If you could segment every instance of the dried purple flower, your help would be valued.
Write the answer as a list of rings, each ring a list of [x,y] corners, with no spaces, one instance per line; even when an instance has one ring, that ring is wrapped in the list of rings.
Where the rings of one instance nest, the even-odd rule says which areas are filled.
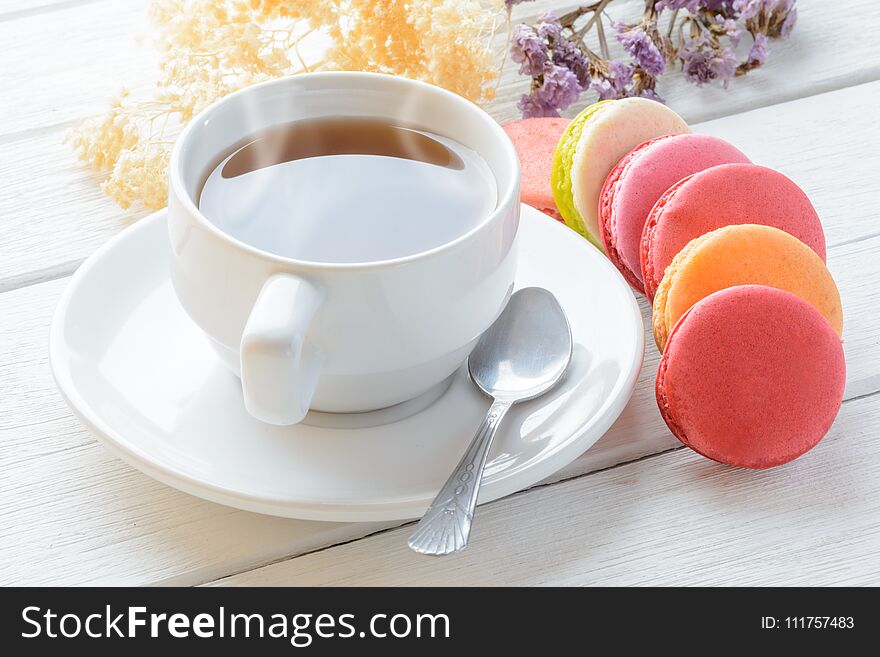
[[[794,9],[794,6],[797,0],[770,0],[767,2],[768,8],[768,13],[782,14],[786,14]]]
[[[609,62],[609,67],[608,71],[595,78],[592,83],[591,88],[597,93],[600,100],[620,98],[628,95],[626,88],[632,82],[634,71],[634,67],[619,60],[613,60]]]
[[[792,8],[786,17],[781,27],[780,33],[781,37],[786,38],[788,37],[794,28],[797,21],[797,8]]]
[[[760,12],[764,9],[768,0],[733,0],[732,5],[733,11],[737,13],[740,21],[745,22],[757,17]],[[774,2],[774,0],[769,0],[769,2]]]
[[[590,88],[596,92],[599,100],[604,100],[613,99],[621,97],[615,88],[611,80],[605,77],[597,77],[592,80]]]
[[[575,74],[567,68],[550,63],[544,70],[542,85],[535,90],[534,94],[544,105],[558,110],[565,109],[577,99],[583,89]]]
[[[682,61],[683,71],[687,80],[698,86],[702,86],[711,81],[717,77],[709,65],[710,54],[702,50],[685,48],[680,54]]]
[[[686,42],[680,53],[685,78],[699,87],[718,78],[726,89],[735,73],[738,63],[734,52],[730,47],[714,48],[703,37]]]
[[[794,9],[796,0],[732,0],[732,9],[738,15],[738,19],[749,26],[753,32],[759,31],[773,35],[779,32],[781,26]],[[792,22],[797,21],[795,16]]]
[[[520,73],[534,77],[541,74],[549,58],[548,45],[538,34],[534,28],[528,25],[520,24],[514,28],[511,40],[511,55],[514,62],[520,63]]]
[[[659,96],[656,91],[657,78],[648,74],[642,69],[637,69],[633,76],[633,85],[626,95],[630,96],[646,98],[661,103],[665,103],[665,99]]]
[[[768,40],[767,36],[761,33],[757,33],[754,37],[754,42],[749,52],[747,64],[755,66],[761,66],[766,60],[769,52],[768,45]]]
[[[654,88],[645,88],[640,91],[639,96],[645,98],[659,102],[665,104],[665,100],[657,94]]]
[[[620,60],[612,60],[610,63],[610,70],[614,80],[615,87],[621,90],[632,81],[634,70],[632,66]]]
[[[565,67],[575,75],[581,87],[585,89],[590,85],[590,76],[588,60],[584,52],[575,44],[565,39],[556,42],[553,52],[552,59],[555,64]]]
[[[734,76],[736,72],[738,64],[737,58],[733,50],[729,47],[725,47],[714,51],[714,56],[710,59],[709,64],[710,68],[714,71],[716,78],[720,80],[724,88],[727,89],[731,80]]]
[[[641,26],[628,26],[617,21],[613,26],[617,32],[616,38],[640,67],[654,77],[661,75],[665,70],[666,62],[661,52]]]
[[[725,18],[721,15],[716,15],[715,18],[716,22],[724,32],[724,36],[728,38],[733,48],[736,48],[739,44],[745,31],[735,19],[731,18]]]
[[[549,117],[558,117],[559,113],[557,110],[547,107],[533,94],[523,95],[517,103],[517,107],[524,118]]]
[[[533,89],[530,94],[522,96],[517,105],[525,118],[553,116],[559,116],[559,110],[565,109],[577,99],[584,88],[578,81],[576,76],[567,68],[549,63],[545,68],[541,78],[541,84]]]
[[[551,43],[556,41],[562,39],[562,27],[557,18],[552,14],[547,13],[543,15],[535,26],[538,35],[543,39]]]

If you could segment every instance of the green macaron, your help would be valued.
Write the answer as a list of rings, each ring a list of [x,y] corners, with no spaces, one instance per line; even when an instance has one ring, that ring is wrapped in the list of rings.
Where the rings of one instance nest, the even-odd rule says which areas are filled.
[[[556,148],[551,175],[551,184],[556,204],[566,224],[584,236],[599,249],[603,251],[599,221],[599,201],[603,185],[608,175],[625,155],[644,142],[661,136],[691,132],[686,123],[673,111],[661,103],[643,97],[601,101],[589,106],[573,119],[562,136]]]
[[[556,205],[565,223],[570,227],[588,239],[600,249],[602,245],[598,240],[587,233],[583,220],[575,205],[570,173],[578,144],[585,126],[601,109],[612,101],[607,100],[594,103],[583,110],[570,122],[557,144],[553,159],[551,174],[551,187]]]

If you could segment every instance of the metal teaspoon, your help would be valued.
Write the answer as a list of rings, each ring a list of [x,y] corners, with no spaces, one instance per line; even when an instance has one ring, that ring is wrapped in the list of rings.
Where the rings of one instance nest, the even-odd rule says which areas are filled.
[[[494,400],[486,416],[461,460],[409,537],[408,546],[416,552],[432,555],[444,555],[459,551],[467,545],[483,471],[494,435],[504,416],[513,404],[540,396],[552,388],[564,373],[571,359],[572,343],[570,328],[563,310],[554,296],[543,288],[532,287],[522,289],[512,295],[504,311],[481,337],[468,359],[468,367],[471,378],[480,389]]]

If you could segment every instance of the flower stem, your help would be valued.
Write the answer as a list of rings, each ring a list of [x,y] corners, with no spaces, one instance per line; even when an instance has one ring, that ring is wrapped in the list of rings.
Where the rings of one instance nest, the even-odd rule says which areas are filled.
[[[559,17],[559,22],[565,27],[570,27],[581,17],[589,13],[595,12],[598,7],[603,4],[601,1],[590,5],[579,7]]]
[[[591,29],[596,22],[600,20],[605,8],[612,0],[601,0],[592,5],[581,7],[565,15],[560,19],[560,23],[564,26],[572,26],[581,17],[588,13],[592,13],[591,17],[583,27],[574,32],[575,36],[580,40]]]
[[[603,20],[601,18],[596,22],[597,34],[599,40],[600,48],[602,55],[605,59],[610,59],[610,54],[604,30]],[[597,16],[600,14],[596,14]]]
[[[674,9],[671,15],[669,25],[667,32],[667,38],[671,38],[674,30],[677,17],[679,9]]]

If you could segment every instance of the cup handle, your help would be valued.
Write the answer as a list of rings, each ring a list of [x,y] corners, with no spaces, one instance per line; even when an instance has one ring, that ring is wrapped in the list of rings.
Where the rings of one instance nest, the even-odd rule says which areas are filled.
[[[300,422],[308,411],[318,380],[324,354],[305,342],[305,336],[322,299],[322,292],[308,280],[289,274],[275,274],[265,282],[249,315],[240,344],[241,379],[246,410],[254,417],[264,422],[277,425],[291,425]]]

